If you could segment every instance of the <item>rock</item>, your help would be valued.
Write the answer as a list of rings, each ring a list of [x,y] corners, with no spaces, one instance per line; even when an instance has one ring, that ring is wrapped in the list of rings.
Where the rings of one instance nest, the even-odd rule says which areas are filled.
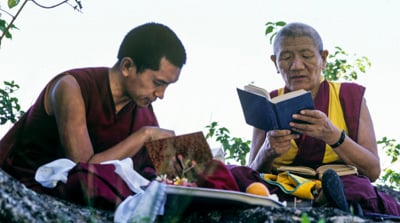
[[[354,223],[361,222],[365,223],[370,222],[374,222],[340,211],[339,209],[327,208],[290,208],[284,207],[280,208],[272,207],[252,207],[254,208],[242,209],[230,209],[208,210],[198,210],[192,211],[181,216],[172,216],[166,215],[158,218],[157,223],[184,222],[187,223],[246,223],[261,222],[290,223],[313,222],[334,222],[347,223],[345,222]]]
[[[39,194],[29,189],[0,169],[0,222],[33,222],[37,223],[52,222],[94,222],[98,223],[107,222],[113,222],[114,212],[92,208],[84,207],[43,194]],[[333,208],[312,208],[306,207],[294,208],[284,207],[280,208],[272,207],[248,207],[238,209],[226,208],[207,210],[197,210],[195,209],[181,213],[179,215],[167,213],[163,216],[157,217],[156,222],[159,223],[183,222],[188,223],[214,223],[212,222],[233,223],[268,222],[318,222],[323,219],[326,222],[374,222],[370,220],[360,218]],[[399,201],[400,199],[400,192],[392,190],[386,187],[377,188],[388,193]],[[177,207],[179,210],[183,207]]]
[[[108,222],[113,222],[113,212],[84,207],[46,195],[37,193],[29,189],[0,169],[0,222],[33,222],[37,223],[60,222]]]

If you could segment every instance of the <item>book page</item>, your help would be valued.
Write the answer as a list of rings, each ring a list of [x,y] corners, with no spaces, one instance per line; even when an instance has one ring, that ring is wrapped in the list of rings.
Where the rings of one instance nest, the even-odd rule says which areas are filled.
[[[339,176],[350,175],[354,174],[358,174],[357,168],[355,166],[343,164],[326,164],[328,165],[323,165],[317,168],[317,171],[319,174],[321,178],[323,174],[326,170],[331,169],[335,171]]]
[[[175,203],[174,200],[177,202],[174,206],[180,205],[185,197],[189,199],[194,205],[199,206],[205,205],[209,207],[213,205],[229,207],[227,206],[237,206],[250,205],[265,206],[280,207],[284,206],[284,203],[281,203],[278,198],[275,194],[268,196],[263,196],[242,192],[230,190],[215,189],[198,187],[190,187],[171,185],[166,185],[167,202]]]
[[[277,171],[280,172],[288,171],[295,174],[299,174],[311,176],[314,176],[318,173],[315,170],[309,167],[303,166],[281,166],[277,168]]]
[[[302,95],[306,93],[307,93],[307,91],[303,89],[299,89],[301,90],[298,90],[286,93],[287,94],[280,95],[271,99],[271,102],[276,103],[278,103],[285,100],[296,97],[300,95]]]
[[[269,92],[265,89],[252,84],[249,84],[244,86],[244,90],[245,90],[264,97],[268,100],[272,100],[271,99],[269,95]]]

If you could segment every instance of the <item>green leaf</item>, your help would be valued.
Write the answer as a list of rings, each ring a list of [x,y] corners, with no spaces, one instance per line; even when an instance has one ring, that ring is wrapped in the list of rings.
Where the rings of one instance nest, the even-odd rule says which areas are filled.
[[[5,21],[0,19],[0,32],[1,30],[0,35],[2,31],[3,33],[6,29],[6,25]]]
[[[6,26],[6,21],[1,19],[0,20],[0,28],[5,28]]]
[[[276,26],[285,26],[286,24],[286,22],[282,21],[278,21],[277,23],[276,21]]]
[[[18,5],[20,1],[18,0],[8,0],[8,6],[10,9]]]
[[[5,34],[5,37],[9,39],[12,39],[12,37],[11,33],[7,31]]]
[[[2,89],[0,89],[0,125],[4,124],[8,121],[15,123],[18,119],[24,112],[20,110],[20,105],[18,104],[18,100],[16,97],[12,97],[12,93],[19,89],[19,86],[12,81],[10,82],[4,81],[5,87]]]
[[[301,222],[304,223],[310,223],[310,220],[307,214],[306,213],[302,213],[301,218]]]
[[[265,32],[265,35],[267,35],[272,32],[274,31],[274,27],[272,26],[268,26]]]

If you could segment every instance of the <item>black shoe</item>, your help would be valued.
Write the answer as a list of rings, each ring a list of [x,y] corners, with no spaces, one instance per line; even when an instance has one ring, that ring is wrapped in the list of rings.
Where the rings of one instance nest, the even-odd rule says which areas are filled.
[[[329,205],[331,206],[339,209],[346,212],[349,212],[349,206],[344,193],[344,188],[342,182],[340,178],[335,171],[334,171],[330,169],[325,171],[322,177],[322,186],[323,192],[326,198]]]

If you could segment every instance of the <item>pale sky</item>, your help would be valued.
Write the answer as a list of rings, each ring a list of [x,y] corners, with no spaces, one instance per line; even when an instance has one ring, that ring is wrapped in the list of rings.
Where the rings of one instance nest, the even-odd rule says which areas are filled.
[[[148,0],[144,1],[126,0],[113,1],[99,0],[83,0],[83,12],[79,13],[67,5],[49,10],[40,8],[29,2],[16,21],[16,26],[20,29],[12,31],[13,39],[3,41],[0,51],[0,80],[15,80],[21,87],[17,94],[23,109],[27,110],[49,79],[66,69],[93,66],[112,66],[116,61],[117,50],[124,35],[132,28],[143,23],[152,21],[166,24],[176,32],[186,47],[188,60],[182,71],[180,80],[168,88],[164,100],[159,100],[154,103],[155,111],[162,127],[176,130],[177,135],[198,131],[205,131],[205,126],[214,120],[230,130],[232,136],[251,139],[251,128],[245,122],[235,88],[253,81],[259,85],[271,90],[281,87],[283,83],[270,60],[271,48],[265,34],[265,23],[271,21],[302,22],[310,24],[319,31],[324,41],[325,48],[332,52],[335,46],[339,46],[349,53],[368,57],[372,63],[372,67],[357,82],[367,87],[366,97],[375,126],[376,135],[379,140],[384,136],[400,140],[397,116],[400,106],[395,96],[397,87],[400,45],[400,13],[400,0],[340,0],[332,1],[310,0],[252,0],[248,1],[230,0]],[[0,138],[9,129],[10,125],[0,126]],[[7,0],[0,0],[1,9],[6,9]],[[3,13],[1,18],[8,16]]]

